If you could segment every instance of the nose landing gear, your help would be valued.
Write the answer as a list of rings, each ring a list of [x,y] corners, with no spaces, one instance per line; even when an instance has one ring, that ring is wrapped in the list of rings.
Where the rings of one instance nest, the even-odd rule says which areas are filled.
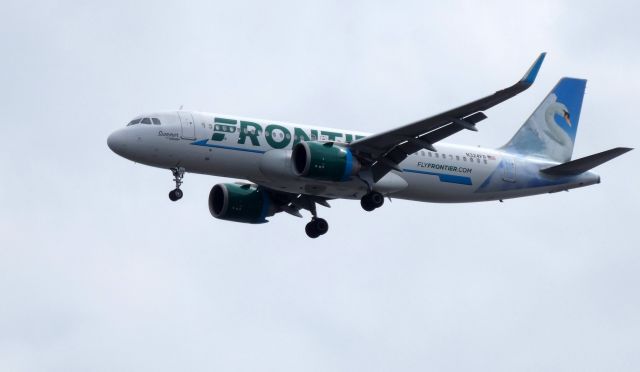
[[[180,187],[182,183],[182,180],[184,176],[185,170],[183,167],[177,167],[175,168],[171,168],[172,173],[174,177],[174,181],[176,186],[175,189],[169,192],[169,199],[172,201],[177,201],[183,197],[183,193]]]
[[[172,201],[176,201],[182,198],[183,197],[183,193],[181,189],[174,189],[169,192],[169,199]]]

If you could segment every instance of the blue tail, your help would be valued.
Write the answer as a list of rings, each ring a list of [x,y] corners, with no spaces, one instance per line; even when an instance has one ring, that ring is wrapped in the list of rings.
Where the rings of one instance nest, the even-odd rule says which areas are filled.
[[[536,156],[560,162],[565,162],[571,160],[586,84],[586,80],[570,78],[562,78],[514,136],[502,149],[506,151],[524,155]]]

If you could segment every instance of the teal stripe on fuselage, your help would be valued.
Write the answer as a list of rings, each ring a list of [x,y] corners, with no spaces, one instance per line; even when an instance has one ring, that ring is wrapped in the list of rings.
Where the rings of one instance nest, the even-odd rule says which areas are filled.
[[[470,177],[461,176],[453,175],[438,173],[424,171],[409,169],[403,169],[404,172],[438,176],[441,182],[451,183],[465,185],[472,185],[472,181]]]
[[[191,145],[210,147],[223,149],[239,151],[246,152],[257,153],[262,154],[266,152],[267,151],[261,150],[257,150],[237,147],[218,145],[216,145],[208,143],[208,139],[197,141],[191,143]]]

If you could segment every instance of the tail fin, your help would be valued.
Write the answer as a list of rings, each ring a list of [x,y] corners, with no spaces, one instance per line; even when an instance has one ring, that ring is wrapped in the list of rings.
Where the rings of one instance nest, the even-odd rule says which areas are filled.
[[[562,78],[507,144],[502,147],[503,150],[520,154],[538,156],[560,162],[566,162],[571,159],[586,85],[586,80],[570,78]]]

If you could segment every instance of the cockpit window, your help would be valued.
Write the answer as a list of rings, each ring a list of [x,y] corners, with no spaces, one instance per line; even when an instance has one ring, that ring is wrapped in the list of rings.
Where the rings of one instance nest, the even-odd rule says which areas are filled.
[[[138,118],[134,119],[127,124],[127,126],[129,126],[141,123],[144,124],[150,124],[161,125],[161,121],[157,118],[152,118],[146,117],[144,118]]]

